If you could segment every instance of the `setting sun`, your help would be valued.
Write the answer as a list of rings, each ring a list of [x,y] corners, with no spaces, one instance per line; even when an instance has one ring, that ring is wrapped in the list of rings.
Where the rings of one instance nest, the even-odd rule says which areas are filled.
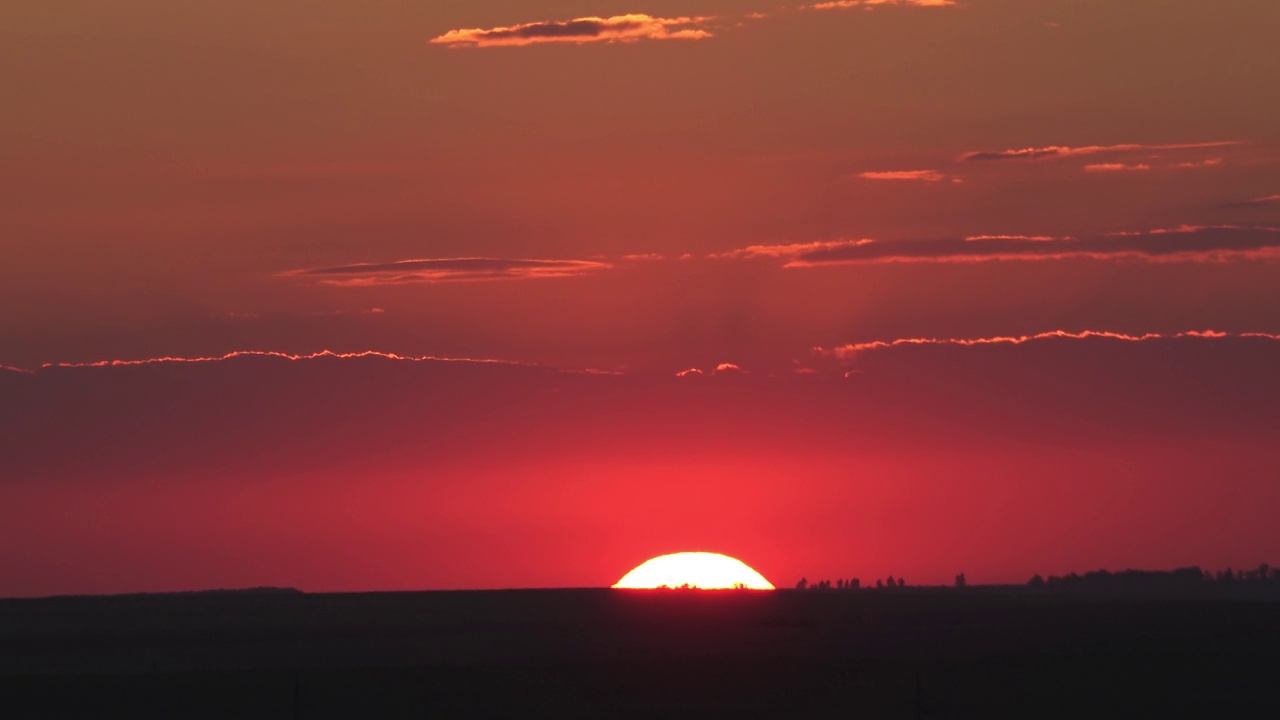
[[[678,588],[686,586],[701,589],[723,589],[738,588],[762,590],[774,590],[774,586],[760,574],[741,561],[722,554],[706,552],[682,552],[653,558],[641,564],[621,578],[613,587],[624,589],[654,589],[662,587]]]

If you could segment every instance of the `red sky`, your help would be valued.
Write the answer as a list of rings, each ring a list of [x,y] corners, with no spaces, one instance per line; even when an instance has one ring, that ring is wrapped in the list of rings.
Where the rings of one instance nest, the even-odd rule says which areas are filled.
[[[200,7],[156,1],[18,3],[0,31],[0,437],[0,596],[281,584],[316,590],[607,585],[650,555],[705,549],[739,556],[780,586],[805,576],[992,582],[1105,567],[1244,566],[1280,559],[1280,446],[1280,96],[1273,92],[1280,6],[1246,0],[981,0],[791,4],[737,0],[406,2],[224,2]]]

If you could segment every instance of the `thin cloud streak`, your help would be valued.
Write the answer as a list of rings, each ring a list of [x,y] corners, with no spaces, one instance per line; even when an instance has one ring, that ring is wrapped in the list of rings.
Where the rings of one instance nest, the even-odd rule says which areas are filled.
[[[1011,234],[1006,234],[1002,235],[984,235],[966,236],[965,242],[976,242],[996,240],[1013,240],[1027,242],[1046,242],[1058,240],[1068,240],[1071,238],[1060,238],[1052,236],[1034,236]]]
[[[304,354],[287,353],[282,351],[245,350],[230,352],[222,355],[189,357],[175,356],[135,359],[113,359],[88,362],[56,362],[44,363],[36,370],[4,366],[0,367],[24,374],[34,374],[40,371],[67,369],[115,368],[160,365],[190,365],[213,364],[244,359],[267,359],[300,362],[331,360],[347,361],[351,360],[374,359],[408,363],[427,363],[501,366],[541,370],[563,374],[580,375],[621,376],[627,373],[616,369],[551,367],[530,362],[490,358],[454,357],[424,355],[418,356],[379,351],[338,352],[327,350]]]
[[[1125,342],[1144,342],[1156,340],[1196,339],[1207,340],[1234,339],[1259,339],[1280,341],[1280,334],[1255,332],[1245,333],[1231,333],[1209,330],[1172,333],[1146,333],[1139,335],[1106,331],[1087,330],[1079,332],[1055,330],[1029,335],[982,337],[976,338],[900,338],[895,340],[854,343],[828,349],[819,347],[813,349],[817,354],[848,360],[864,352],[907,347],[932,346],[949,346],[970,347],[996,345],[1020,345],[1037,341],[1102,339]]]
[[[487,358],[465,358],[430,356],[412,356],[380,351],[338,352],[327,350],[306,354],[295,354],[278,351],[247,350],[230,352],[223,355],[190,357],[167,356],[139,359],[116,359],[87,362],[63,362],[42,364],[40,370],[122,367],[173,364],[198,364],[217,363],[244,358],[266,358],[293,361],[305,361],[325,359],[345,360],[375,358],[402,362],[425,363],[429,362],[442,363],[484,364],[524,367],[540,367],[531,363]]]
[[[743,26],[746,22],[764,19],[769,14],[755,12],[744,15],[724,18],[702,16],[656,17],[642,12],[607,17],[591,16],[562,21],[552,20],[531,22],[488,28],[456,28],[431,39],[429,43],[454,48],[523,47],[536,44],[559,43],[583,44],[590,43],[631,43],[643,40],[699,40],[713,38],[712,24],[722,19],[724,26]],[[882,6],[902,6],[926,8],[953,7],[956,0],[838,0],[781,9],[782,14],[799,10],[835,10],[857,8],[869,10]]]
[[[1147,164],[1102,163],[1098,164],[1088,164],[1083,167],[1086,172],[1116,172],[1139,171],[1147,171],[1151,170],[1151,166]]]
[[[1175,167],[1179,169],[1202,169],[1221,166],[1223,163],[1223,158],[1210,158],[1200,161],[1194,161],[1178,163]]]
[[[802,246],[755,247],[726,255],[730,257],[789,257],[786,268],[802,268],[829,265],[899,262],[934,263],[1082,259],[1105,260],[1139,260],[1153,262],[1213,262],[1231,260],[1280,258],[1280,228],[1253,228],[1229,226],[1187,227],[1077,239],[1068,237],[976,236],[960,239],[901,241],[860,241],[789,253],[784,251]]]
[[[928,8],[953,7],[957,5],[956,0],[832,0],[830,1],[804,6],[803,9],[812,10],[837,10],[861,8],[866,9],[871,9],[877,6],[888,6],[899,5]]]
[[[1275,195],[1266,196],[1244,201],[1229,203],[1222,206],[1225,208],[1246,208],[1263,207],[1275,204],[1280,204],[1280,194],[1273,194]]]
[[[1103,154],[1115,154],[1150,151],[1167,151],[1218,148],[1242,145],[1241,141],[1217,141],[1213,142],[1156,145],[1138,144],[1124,144],[1075,147],[1061,146],[1032,147],[997,151],[979,151],[967,153],[961,156],[962,160],[971,162],[1050,159]]]
[[[609,262],[581,260],[517,259],[473,257],[466,258],[411,259],[386,263],[364,263],[318,268],[295,270],[282,273],[281,277],[317,279],[321,284],[352,287],[395,284],[575,277],[610,268]]]
[[[858,177],[871,180],[939,182],[948,179],[946,175],[936,170],[912,170],[910,171],[871,171],[859,173]]]
[[[429,42],[455,48],[515,47],[547,43],[636,42],[642,40],[694,40],[710,38],[714,35],[703,26],[713,18],[699,17],[660,18],[644,14],[629,14],[609,17],[584,17],[566,21],[542,21],[519,24],[507,27],[456,29],[434,38]]]
[[[874,243],[872,239],[859,239],[855,240],[815,241],[816,242],[773,245],[754,245],[722,253],[711,254],[709,257],[713,259],[787,258],[792,258],[815,252],[827,250],[836,250]]]

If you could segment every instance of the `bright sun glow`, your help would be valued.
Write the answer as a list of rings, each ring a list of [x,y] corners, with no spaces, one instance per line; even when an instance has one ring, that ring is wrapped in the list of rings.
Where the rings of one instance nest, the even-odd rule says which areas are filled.
[[[722,554],[705,552],[683,552],[656,557],[641,564],[621,578],[613,587],[628,589],[651,589],[663,587],[677,588],[687,586],[702,589],[728,589],[738,587],[761,590],[774,590],[774,586],[760,574],[739,560]]]

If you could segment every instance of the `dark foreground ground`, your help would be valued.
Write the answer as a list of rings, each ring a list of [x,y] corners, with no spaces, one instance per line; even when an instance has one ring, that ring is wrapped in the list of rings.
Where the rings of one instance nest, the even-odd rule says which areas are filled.
[[[1123,599],[1059,595],[993,588],[952,591],[907,589],[878,592],[636,592],[584,590],[317,595],[283,594],[151,596],[0,601],[0,718],[204,718],[517,717],[538,714],[556,717],[1280,717],[1280,603],[1262,598]]]

